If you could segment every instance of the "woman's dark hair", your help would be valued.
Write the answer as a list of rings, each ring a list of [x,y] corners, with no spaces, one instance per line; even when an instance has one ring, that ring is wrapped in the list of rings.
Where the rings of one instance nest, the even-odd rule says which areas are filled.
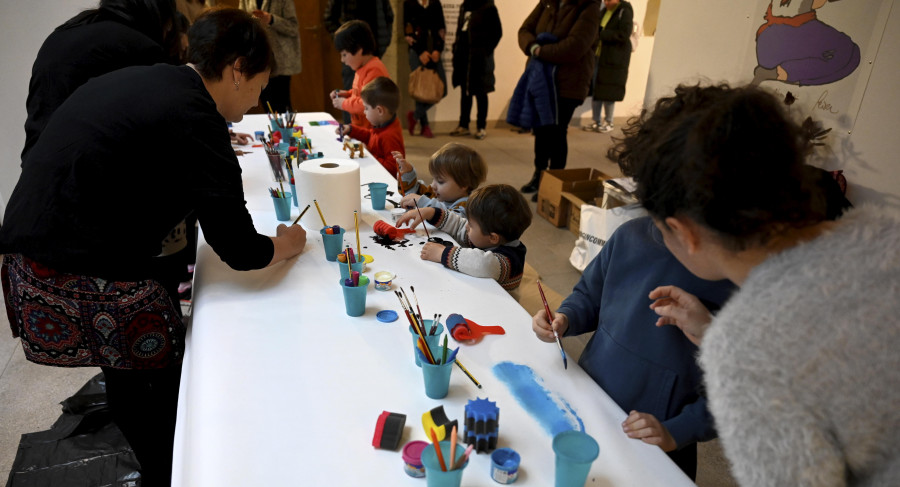
[[[104,20],[113,20],[130,26],[158,43],[168,51],[177,36],[172,35],[176,12],[175,0],[101,0],[97,9],[85,10],[57,28],[56,30],[63,30]]]
[[[188,32],[189,47],[188,52],[188,62],[194,65],[203,78],[215,81],[220,80],[225,67],[233,64],[239,59],[243,60],[241,71],[246,77],[251,77],[268,69],[274,69],[274,56],[264,27],[248,13],[235,8],[214,8],[198,17]]]
[[[674,96],[659,99],[652,112],[646,110],[628,122],[624,135],[609,151],[608,156],[618,163],[624,174],[635,178],[637,197],[652,216],[659,221],[674,215],[686,216],[716,232],[724,245],[736,251],[765,242],[787,228],[800,228],[825,219],[825,200],[812,175],[804,169],[811,145],[798,124],[792,121],[782,103],[766,90],[751,86],[734,88],[721,84],[714,86],[678,86]]]
[[[370,27],[366,22],[359,20],[352,20],[343,24],[334,34],[334,45],[338,51],[346,51],[351,54],[354,54],[362,48],[362,54],[373,54],[375,50],[375,40]]]
[[[532,223],[532,213],[528,204],[520,192],[515,188],[506,184],[493,184],[476,189],[467,200],[467,217],[477,222],[484,234],[496,233],[504,239],[503,244],[518,239]]]

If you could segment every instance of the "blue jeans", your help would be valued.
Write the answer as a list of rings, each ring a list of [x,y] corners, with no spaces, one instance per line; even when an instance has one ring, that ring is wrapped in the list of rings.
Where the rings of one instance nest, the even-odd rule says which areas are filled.
[[[608,101],[592,99],[592,117],[595,122],[601,123],[601,111],[605,111],[605,115],[604,119],[607,124],[612,125],[613,123],[613,117],[615,102],[613,101]]]

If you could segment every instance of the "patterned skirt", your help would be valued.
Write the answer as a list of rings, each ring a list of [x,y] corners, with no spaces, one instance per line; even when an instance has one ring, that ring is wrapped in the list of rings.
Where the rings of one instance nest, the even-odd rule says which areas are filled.
[[[67,367],[100,366],[122,369],[156,369],[179,363],[183,358],[186,329],[181,318],[180,309],[161,284],[154,280],[134,281],[111,281],[94,277],[62,273],[46,267],[20,254],[4,255],[0,273],[5,301],[13,336],[21,338],[26,358],[34,363]]]

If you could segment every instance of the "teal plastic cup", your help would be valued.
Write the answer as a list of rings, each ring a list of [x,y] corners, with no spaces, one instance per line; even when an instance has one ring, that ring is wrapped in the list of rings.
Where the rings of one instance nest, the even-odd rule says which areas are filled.
[[[371,197],[372,207],[375,210],[381,210],[385,209],[386,194],[388,185],[385,183],[369,183],[369,189]]]
[[[291,139],[293,136],[294,130],[293,126],[288,128],[281,128],[277,129],[281,132],[282,136],[282,139],[281,139],[283,143],[288,143],[288,145],[290,145]]]
[[[291,207],[291,192],[285,192],[283,197],[278,197],[272,196],[277,220],[282,221],[290,221],[291,217],[290,213]]]
[[[464,456],[466,446],[462,444],[457,444],[455,459],[450,459],[451,441],[439,441],[439,443],[443,457],[448,471],[442,471],[433,443],[429,443],[422,452],[421,456],[421,460],[425,470],[426,483],[427,487],[460,487],[462,478],[464,471],[468,464],[468,459],[459,469],[451,470],[452,465],[460,458]]]
[[[440,356],[441,344],[441,338],[444,328],[442,324],[439,324],[434,334],[430,336],[428,333],[433,324],[433,320],[423,320],[425,324],[424,329],[426,343],[436,356]],[[415,331],[411,324],[408,328],[412,336],[413,350],[414,359],[417,366],[421,366],[420,360],[416,351],[418,342],[419,335]]]
[[[552,445],[556,457],[555,464],[555,487],[583,487],[587,479],[592,463],[599,454],[599,446],[595,439],[583,432],[574,430],[568,430],[558,434],[553,438]]]
[[[341,228],[339,234],[330,235],[326,233],[326,229],[331,227],[326,227],[320,230],[320,231],[326,256],[326,260],[333,262],[337,260],[337,255],[343,251],[343,237],[345,232],[345,228]]]
[[[366,306],[366,298],[369,281],[367,277],[361,275],[359,279],[359,285],[355,287],[351,286],[346,286],[344,279],[339,280],[342,288],[346,312],[348,316],[354,317],[364,315]]]
[[[270,124],[272,131],[278,131],[280,128],[276,120],[270,119]]]
[[[447,396],[449,390],[449,386],[453,362],[448,362],[444,364],[432,364],[425,362],[421,363],[424,380],[426,396],[432,399],[441,399]],[[440,363],[440,354],[435,353],[436,360]]]
[[[295,207],[299,207],[297,194],[296,187],[294,183],[290,184],[292,191],[292,196],[293,206]]]
[[[344,279],[350,278],[350,271],[347,263],[342,263],[338,261],[340,272],[341,278]],[[350,264],[352,271],[359,272],[361,275],[365,266],[365,262],[366,261],[362,260],[356,263]]]

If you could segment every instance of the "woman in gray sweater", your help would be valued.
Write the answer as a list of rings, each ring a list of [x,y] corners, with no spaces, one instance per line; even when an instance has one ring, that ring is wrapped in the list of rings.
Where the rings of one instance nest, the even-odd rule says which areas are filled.
[[[637,194],[662,233],[667,247],[691,271],[704,279],[729,279],[741,288],[713,319],[692,296],[673,286],[659,287],[649,294],[660,317],[657,325],[675,324],[700,347],[709,405],[735,477],[743,485],[837,486],[842,485],[899,485],[900,458],[894,437],[900,425],[900,301],[900,226],[896,212],[868,207],[853,210],[837,221],[826,220],[824,197],[804,168],[809,147],[808,136],[789,118],[784,106],[767,92],[754,87],[734,88],[723,86],[677,88],[674,96],[659,100],[653,112],[644,114],[625,129],[626,137],[611,151],[625,174],[637,180]]]

